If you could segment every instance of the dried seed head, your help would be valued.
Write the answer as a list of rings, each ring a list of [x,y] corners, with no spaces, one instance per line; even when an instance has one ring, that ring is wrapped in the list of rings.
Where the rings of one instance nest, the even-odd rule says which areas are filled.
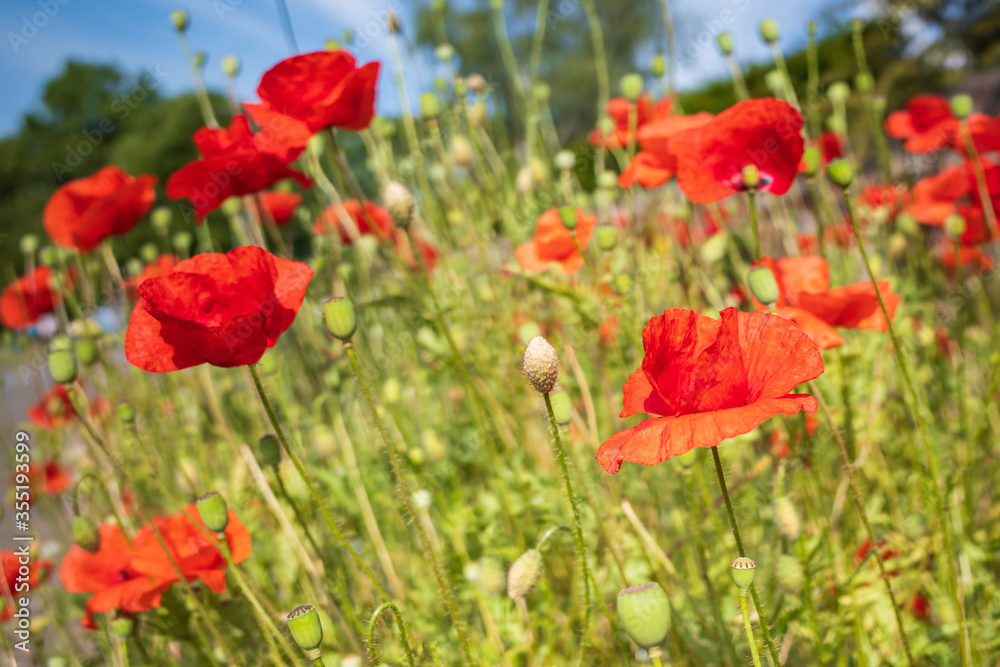
[[[511,566],[508,572],[507,588],[509,597],[514,600],[526,598],[533,591],[540,579],[543,568],[543,556],[537,549],[529,549],[520,556]]]
[[[557,382],[559,374],[559,359],[558,354],[554,347],[542,336],[536,336],[528,344],[524,352],[523,369],[525,375],[536,391],[543,394],[551,391]]]
[[[775,522],[779,531],[786,539],[793,540],[798,539],[800,532],[800,521],[796,510],[790,498],[783,496],[776,499],[775,504]]]
[[[397,224],[404,227],[408,226],[412,220],[415,209],[415,200],[411,192],[401,183],[394,181],[390,181],[384,188],[382,193],[383,201],[388,211]]]

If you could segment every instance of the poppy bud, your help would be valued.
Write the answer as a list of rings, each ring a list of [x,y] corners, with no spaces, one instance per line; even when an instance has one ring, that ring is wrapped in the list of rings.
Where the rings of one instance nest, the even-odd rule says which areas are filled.
[[[551,391],[557,382],[559,373],[559,359],[558,354],[554,347],[542,336],[535,336],[528,344],[524,352],[523,369],[525,375],[535,390],[543,394]]]
[[[642,648],[649,649],[656,648],[664,641],[670,628],[671,618],[670,604],[666,593],[657,582],[648,582],[620,590],[617,600],[617,612],[623,628],[633,641]]]
[[[98,358],[98,349],[94,339],[88,336],[78,340],[75,347],[76,357],[83,366],[88,367],[95,363]]]
[[[74,516],[71,529],[73,542],[82,549],[92,554],[99,552],[101,541],[101,537],[98,528],[92,519],[83,515]]]
[[[630,73],[623,76],[620,80],[619,85],[622,95],[627,99],[633,102],[637,101],[643,92],[644,84],[642,76],[637,73]]]
[[[850,185],[853,179],[853,168],[851,164],[848,160],[841,158],[836,158],[827,164],[826,170],[828,176],[833,183],[839,187],[846,190]]]
[[[571,206],[563,206],[559,208],[560,218],[563,224],[567,229],[571,230],[575,229],[578,220],[576,210]]]
[[[761,37],[769,44],[773,44],[779,39],[779,30],[777,22],[773,19],[765,19],[759,26]]]
[[[817,33],[817,25],[815,21],[809,21],[807,24],[807,32],[810,37],[815,37]]]
[[[34,254],[38,248],[39,244],[38,238],[33,234],[25,234],[21,237],[19,246],[22,254],[28,256]]]
[[[857,91],[864,94],[871,92],[874,86],[873,76],[867,72],[861,72],[855,76],[855,87]]]
[[[320,649],[323,637],[322,624],[318,613],[312,605],[301,605],[292,610],[287,617],[287,622],[289,631],[295,641],[306,653],[309,658],[314,660],[321,657],[322,653]]]
[[[617,240],[617,233],[615,228],[609,225],[605,225],[597,228],[597,239],[598,247],[604,251],[610,251],[616,246]]]
[[[967,94],[960,94],[952,97],[950,102],[952,111],[956,117],[963,120],[971,114],[973,107],[973,100],[971,96]]]
[[[743,186],[748,190],[753,190],[760,184],[760,177],[758,167],[753,164],[747,164],[742,169],[742,178]]]
[[[653,59],[651,65],[651,73],[658,78],[662,77],[665,73],[666,68],[665,59],[662,55],[658,54]]]
[[[766,73],[764,78],[766,87],[774,95],[780,95],[785,88],[785,82],[783,74],[778,69],[772,69]]]
[[[259,439],[258,444],[260,463],[265,466],[276,467],[280,464],[281,458],[281,451],[280,444],[277,438],[271,434],[267,434]]]
[[[440,99],[436,93],[429,93],[421,94],[420,101],[420,105],[422,116],[426,119],[435,118],[439,116],[441,112],[441,104]]]
[[[334,336],[342,341],[350,341],[357,328],[357,320],[356,313],[353,303],[349,298],[341,297],[335,297],[325,302],[323,306],[325,323],[328,331]]]
[[[946,219],[944,223],[945,232],[949,235],[955,237],[961,236],[966,230],[966,222],[963,216],[957,213],[951,213]]]
[[[453,82],[453,89],[456,97],[461,98],[465,98],[468,92],[468,86],[466,80],[459,77],[456,77]]]
[[[55,249],[51,246],[45,246],[40,249],[38,255],[38,260],[40,264],[47,266],[53,266],[55,263],[57,258]]]
[[[540,580],[543,569],[543,556],[537,549],[528,549],[512,564],[508,572],[507,583],[508,596],[514,600],[526,598],[534,589]]]
[[[153,262],[159,256],[159,251],[155,243],[150,242],[142,245],[139,252],[140,257],[145,263]]]
[[[438,60],[445,62],[451,61],[454,57],[455,51],[453,46],[447,43],[445,43],[436,47],[435,51],[435,55]]]
[[[919,223],[913,216],[904,212],[898,215],[896,219],[896,225],[897,229],[907,235],[914,235],[918,233],[919,229]]]
[[[208,529],[218,534],[224,532],[229,522],[228,509],[225,499],[218,493],[213,491],[205,494],[197,499],[197,507],[198,513],[202,521]]]
[[[797,595],[801,590],[804,584],[805,576],[803,568],[798,559],[793,556],[786,554],[782,554],[778,559],[776,572],[779,589],[788,594],[793,595]]]
[[[229,77],[236,77],[241,68],[241,63],[239,58],[232,55],[224,57],[222,61],[222,68],[224,73]]]
[[[133,409],[129,403],[123,403],[118,406],[117,410],[119,418],[122,422],[122,423],[129,424],[133,423],[135,419],[135,414]]]
[[[818,173],[820,165],[820,152],[818,147],[814,146],[809,146],[803,151],[802,161],[805,166],[803,171],[804,175],[811,178]]]
[[[775,499],[774,517],[779,533],[788,540],[794,540],[798,538],[800,533],[800,520],[794,505],[790,498],[786,496],[782,496]]]
[[[568,394],[562,390],[554,393],[550,394],[550,399],[556,424],[560,426],[566,426],[571,422],[572,416],[572,403]]]
[[[68,348],[56,349],[54,341],[52,350],[48,357],[48,364],[49,370],[55,382],[62,384],[68,384],[73,382],[77,376],[77,360],[75,355],[72,350]]]
[[[342,46],[340,41],[336,39],[327,39],[324,44],[326,51],[336,51],[341,50]]]
[[[111,633],[116,637],[120,639],[126,639],[131,635],[135,625],[134,619],[128,616],[123,616],[113,620],[111,624]]]
[[[766,306],[771,306],[778,300],[779,292],[773,273],[768,267],[759,266],[750,270],[748,277],[748,283],[752,294],[760,303]]]
[[[194,54],[194,58],[196,66],[200,69],[204,67],[207,61],[207,55],[204,51],[199,51]]]
[[[388,211],[397,224],[403,227],[408,226],[412,220],[415,209],[415,199],[408,189],[401,183],[394,181],[390,181],[384,188],[382,194],[383,201]]]
[[[707,264],[712,264],[721,260],[726,256],[727,249],[728,237],[724,232],[719,232],[706,239],[702,244],[700,250],[700,254],[703,261]]]
[[[426,455],[424,451],[417,447],[412,447],[407,452],[407,457],[413,467],[421,467],[426,460]]]
[[[176,30],[181,33],[185,32],[189,24],[189,20],[188,13],[184,10],[178,10],[171,12],[171,20]]]
[[[754,579],[756,565],[754,561],[745,557],[739,557],[732,561],[731,565],[733,577],[736,584],[741,591],[747,591],[752,584]]]
[[[850,97],[850,88],[848,84],[842,81],[836,81],[827,88],[827,94],[831,101],[837,103],[845,102]]]
[[[151,222],[154,228],[159,232],[163,233],[169,228],[172,218],[172,210],[168,207],[165,206],[155,207],[151,214]]]
[[[839,114],[834,114],[826,119],[825,125],[829,131],[842,135],[846,134],[846,121],[845,117]]]
[[[141,260],[133,257],[128,259],[125,263],[125,274],[131,277],[137,277],[141,272],[143,268],[143,264]]]
[[[555,155],[554,162],[557,168],[563,171],[568,171],[573,169],[576,163],[576,158],[574,152],[567,150],[561,150]]]
[[[722,53],[727,56],[732,55],[733,49],[732,39],[729,33],[723,32],[718,35],[717,40],[718,45]]]
[[[615,188],[617,184],[617,175],[611,171],[603,171],[598,178],[598,184],[601,188],[609,190]]]
[[[179,253],[186,254],[190,249],[192,242],[192,237],[190,233],[186,231],[180,231],[172,236],[171,241],[173,246]]]
[[[233,196],[224,200],[220,208],[223,213],[228,216],[234,216],[238,214],[242,203],[238,197]]]

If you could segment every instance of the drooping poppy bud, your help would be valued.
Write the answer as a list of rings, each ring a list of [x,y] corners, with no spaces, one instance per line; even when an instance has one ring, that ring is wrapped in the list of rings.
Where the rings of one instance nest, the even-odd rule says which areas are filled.
[[[267,434],[259,439],[258,444],[260,463],[265,466],[277,467],[281,460],[281,451],[280,444],[277,438],[271,434]]]
[[[840,188],[845,189],[849,187],[853,179],[853,168],[850,162],[842,158],[838,158],[831,161],[827,166],[827,174],[831,181]]]
[[[779,290],[773,273],[769,267],[759,266],[750,270],[748,277],[748,284],[752,293],[757,300],[766,306],[771,306],[777,301],[779,294]]]
[[[217,492],[212,491],[201,496],[197,501],[197,510],[202,521],[208,529],[218,534],[223,533],[228,525],[229,521],[228,508],[225,499]]]
[[[637,73],[629,73],[622,77],[619,84],[622,95],[631,102],[637,101],[642,94],[644,87],[644,83],[641,75]]]
[[[82,549],[92,554],[98,552],[100,548],[101,538],[99,530],[94,521],[85,515],[79,515],[74,517],[71,530],[73,542]]]
[[[848,84],[842,81],[838,81],[831,84],[827,89],[827,94],[831,101],[835,103],[843,103],[849,98],[851,90]]]
[[[526,598],[534,589],[540,580],[544,565],[542,555],[537,549],[528,549],[512,564],[509,570],[507,584],[508,596],[514,600]]]

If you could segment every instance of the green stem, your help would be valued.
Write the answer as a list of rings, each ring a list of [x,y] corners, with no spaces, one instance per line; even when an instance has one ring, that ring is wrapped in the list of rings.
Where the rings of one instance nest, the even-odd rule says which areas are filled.
[[[756,203],[756,198],[757,194],[756,189],[751,188],[746,191],[753,239],[754,261],[759,261],[761,254],[758,226],[758,219]]]
[[[734,89],[737,99],[741,101],[749,99],[750,95],[740,66],[732,55],[727,55],[726,59],[731,75]]]
[[[208,95],[197,63],[191,52],[184,32],[179,32],[178,34],[183,54],[188,61],[191,68],[195,87],[196,97],[206,126],[212,128],[218,128],[219,126],[212,109]]]
[[[604,45],[602,27],[596,9],[594,0],[582,0],[592,38],[592,42],[598,86],[598,116],[604,114],[610,97],[610,87],[608,73],[608,68]]]
[[[368,628],[368,644],[371,654],[372,662],[376,664],[381,664],[381,656],[375,638],[375,631],[377,623],[381,615],[385,610],[390,609],[394,612],[399,632],[400,638],[403,644],[408,663],[411,667],[415,667],[415,662],[413,654],[406,635],[406,629],[401,616],[399,609],[395,603],[391,602],[385,602],[376,609],[370,620]]]
[[[978,194],[986,219],[989,224],[989,233],[993,235],[998,248],[1000,248],[1000,234],[998,234],[996,215],[986,180],[982,162],[977,149],[971,137],[966,120],[961,120],[960,130],[965,146],[973,165]],[[960,262],[956,266],[960,272]],[[959,246],[957,238],[955,244]]]
[[[760,657],[754,636],[752,627],[749,615],[746,591],[740,590],[739,594],[742,617],[747,639],[751,652],[752,659],[754,667],[761,667],[761,662]]]
[[[798,99],[794,89],[793,83],[788,71],[787,66],[780,48],[775,41],[771,46],[773,56],[776,66],[783,76],[785,84],[785,91],[786,101],[793,106],[796,110],[800,109]]]

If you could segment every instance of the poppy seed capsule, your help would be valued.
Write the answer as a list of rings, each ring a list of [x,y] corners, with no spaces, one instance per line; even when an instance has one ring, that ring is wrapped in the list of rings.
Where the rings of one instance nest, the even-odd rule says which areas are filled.
[[[75,355],[71,349],[57,349],[49,353],[48,362],[48,367],[54,381],[60,384],[68,384],[74,382],[77,376],[77,360]]]
[[[217,492],[213,491],[205,494],[198,498],[196,505],[200,517],[202,521],[208,529],[218,534],[224,532],[229,522],[228,509],[225,499]]]
[[[409,225],[414,215],[415,209],[415,200],[411,192],[401,183],[391,180],[384,188],[382,194],[383,201],[390,215],[398,225],[405,227]]]
[[[525,375],[535,390],[543,394],[551,392],[557,382],[559,373],[559,356],[554,347],[542,336],[536,336],[530,340],[524,352],[523,369]]]
[[[831,161],[826,168],[827,174],[831,181],[840,188],[845,189],[849,187],[853,179],[853,168],[850,162],[842,158],[838,158]]]
[[[952,97],[950,101],[952,111],[956,117],[963,120],[971,114],[973,107],[973,100],[971,96],[967,94],[960,94]]]
[[[724,32],[717,35],[717,42],[721,52],[726,56],[732,55],[733,49],[732,39],[729,33]]]
[[[151,222],[155,230],[163,233],[169,226],[172,220],[172,210],[168,207],[165,206],[155,207],[151,214]]]
[[[753,583],[756,565],[754,561],[745,557],[739,557],[732,561],[731,565],[733,577],[736,584],[741,591],[747,591]]]
[[[576,163],[576,158],[573,152],[568,150],[561,150],[555,155],[554,162],[557,168],[563,171],[568,171],[573,169]]]
[[[301,605],[292,610],[287,617],[287,623],[289,631],[296,643],[305,651],[309,658],[314,659],[321,657],[322,653],[320,649],[323,637],[322,624],[318,613],[312,605]]]
[[[421,113],[424,118],[435,118],[441,114],[441,104],[440,99],[436,93],[427,92],[421,95],[420,100],[420,105]]]
[[[86,337],[77,341],[75,348],[77,358],[83,366],[88,367],[94,364],[98,358],[98,349],[95,340],[91,337]]]
[[[748,275],[748,283],[752,294],[760,303],[766,306],[771,306],[777,301],[779,294],[778,287],[772,271],[766,267],[761,266],[751,269]]]
[[[192,243],[192,237],[190,233],[185,231],[182,231],[172,235],[171,242],[174,248],[179,252],[185,254],[189,251]]]
[[[609,225],[605,225],[598,228],[596,233],[598,246],[602,251],[610,251],[616,246],[617,240],[617,232],[615,228]]]
[[[115,619],[111,624],[111,633],[119,639],[126,639],[131,635],[135,625],[134,621],[131,617],[123,616]]]
[[[96,553],[100,550],[101,539],[99,530],[93,520],[86,516],[82,515],[74,516],[71,530],[73,542],[82,549],[92,554]]]
[[[323,303],[324,319],[328,331],[334,336],[342,341],[350,341],[357,328],[357,321],[356,312],[352,301],[344,297],[335,297]]]
[[[224,57],[222,61],[222,69],[225,74],[230,77],[235,77],[239,72],[241,68],[241,63],[238,57],[231,55]]]
[[[818,147],[814,146],[810,146],[805,149],[802,157],[802,161],[805,167],[802,173],[807,177],[813,177],[818,173],[820,165],[820,152]]]
[[[657,647],[664,641],[670,628],[671,614],[669,600],[664,590],[655,582],[648,582],[624,589],[619,592],[617,600],[617,611],[623,627],[634,642],[641,647],[647,649]]]
[[[658,78],[662,77],[665,73],[666,69],[666,65],[664,56],[657,54],[653,59],[651,65],[651,73]]]
[[[742,182],[744,187],[749,190],[756,189],[760,183],[760,177],[758,167],[753,164],[747,164],[742,169]]]
[[[774,517],[779,533],[787,539],[794,540],[798,538],[800,533],[800,521],[795,507],[790,498],[786,496],[781,496],[775,500]]]
[[[628,100],[633,102],[637,101],[642,94],[644,89],[644,82],[642,76],[637,73],[630,73],[623,76],[620,80],[619,84],[622,95]]]
[[[171,21],[177,31],[182,33],[185,32],[189,24],[188,12],[179,9],[172,12],[171,15]]]
[[[526,598],[534,589],[540,580],[543,568],[543,556],[537,549],[529,549],[522,554],[511,566],[508,572],[507,583],[508,596],[514,600]]]
[[[773,19],[765,19],[759,26],[761,36],[767,44],[772,44],[776,43],[779,37],[779,28],[777,22]]]
[[[946,219],[944,223],[945,232],[949,235],[954,237],[961,236],[966,230],[966,222],[963,216],[957,213],[951,213]]]
[[[129,403],[123,403],[118,406],[117,410],[119,418],[123,423],[129,424],[134,422],[135,418],[135,414],[133,409]]]
[[[777,69],[769,70],[765,75],[765,85],[772,94],[776,95],[782,92],[785,88],[785,80],[783,74]]]
[[[437,59],[443,62],[447,62],[453,59],[455,52],[454,48],[451,44],[445,43],[436,47],[435,51],[435,55]]]
[[[280,464],[281,458],[281,453],[280,444],[277,438],[271,434],[267,434],[260,438],[258,442],[259,455],[261,464],[265,466],[276,467]]]
[[[831,101],[837,103],[845,102],[850,97],[850,88],[846,82],[838,81],[830,85],[827,89],[827,94]]]
[[[23,255],[32,255],[37,251],[39,244],[38,237],[33,234],[25,234],[20,238],[19,248]]]
[[[207,62],[207,55],[204,51],[200,51],[194,54],[194,59],[196,64],[199,69],[203,68]]]
[[[578,221],[576,211],[572,206],[562,206],[559,210],[560,219],[565,227],[570,230],[575,229]]]

